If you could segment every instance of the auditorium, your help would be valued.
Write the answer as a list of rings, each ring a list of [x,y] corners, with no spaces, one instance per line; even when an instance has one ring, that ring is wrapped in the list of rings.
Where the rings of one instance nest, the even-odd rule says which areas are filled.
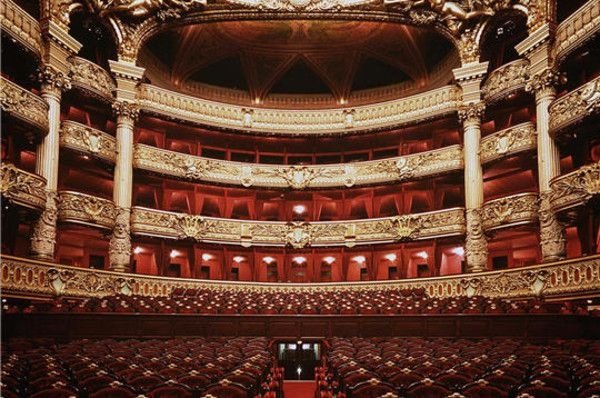
[[[0,259],[1,317],[0,398],[600,398],[600,0],[4,0],[0,2],[1,54],[1,250]]]

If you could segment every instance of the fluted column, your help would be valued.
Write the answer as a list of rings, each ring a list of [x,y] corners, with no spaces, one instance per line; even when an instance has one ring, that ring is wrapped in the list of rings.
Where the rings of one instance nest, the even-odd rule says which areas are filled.
[[[57,191],[58,183],[59,151],[60,109],[62,91],[70,89],[70,82],[64,73],[49,65],[44,65],[38,71],[38,79],[41,84],[41,95],[49,105],[48,117],[49,125],[49,131],[37,148],[36,163],[36,173],[44,177],[47,181],[46,189],[47,193],[46,200],[46,208],[34,225],[31,238],[31,256],[37,259],[52,261],[54,257],[56,238],[56,232],[58,197]]]
[[[464,174],[466,217],[466,240],[465,253],[468,272],[480,272],[485,270],[487,265],[487,243],[482,226],[480,209],[483,202],[483,176],[480,158],[481,120],[485,108],[483,103],[479,102],[470,104],[459,110],[459,118],[463,125],[464,145],[463,151],[464,155]]]
[[[531,91],[535,94],[536,108],[537,142],[539,201],[540,240],[542,256],[542,261],[546,262],[559,260],[565,258],[566,252],[566,242],[564,229],[558,221],[551,207],[550,198],[551,192],[550,181],[560,175],[560,157],[557,145],[549,133],[549,107],[555,98],[556,94],[554,86],[559,83],[560,77],[556,72],[547,69],[531,78],[526,87],[527,91]]]

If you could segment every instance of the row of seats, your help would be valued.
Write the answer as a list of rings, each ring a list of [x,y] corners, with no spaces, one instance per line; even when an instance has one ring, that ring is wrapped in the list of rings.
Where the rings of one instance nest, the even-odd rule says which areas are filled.
[[[317,368],[315,375],[317,385],[316,398],[373,398],[377,397],[460,398],[600,398],[600,341],[583,340],[549,341],[545,344],[536,344],[521,340],[501,339],[468,340],[463,339],[383,338],[370,339],[360,338],[336,338],[327,342],[329,348],[325,366]]]
[[[235,314],[284,314],[305,314],[309,315],[322,314],[400,314],[404,315],[421,314],[529,314],[552,313],[587,315],[586,303],[580,302],[548,303],[538,299],[522,300],[517,301],[497,298],[473,297],[438,298],[416,295],[406,296],[396,291],[379,291],[355,293],[350,292],[312,293],[305,296],[296,293],[284,294],[275,294],[234,291],[227,294],[201,294],[196,296],[156,297],[115,295],[102,298],[78,299],[58,299],[50,303],[39,303],[22,307],[15,305],[7,307],[7,313],[59,312],[86,313],[108,312],[132,313]]]
[[[141,397],[164,398],[222,397],[237,398],[275,398],[282,397],[283,370],[274,366],[269,343],[265,338],[239,338],[204,338],[161,340],[101,340],[97,341],[79,340],[62,345],[28,347],[26,343],[17,342],[3,348],[1,388],[1,395],[6,398],[21,397],[46,398],[80,397],[101,398]]]

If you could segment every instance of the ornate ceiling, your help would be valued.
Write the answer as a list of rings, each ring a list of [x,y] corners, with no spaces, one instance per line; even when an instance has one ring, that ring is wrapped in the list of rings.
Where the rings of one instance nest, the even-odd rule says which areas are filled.
[[[148,42],[140,55],[140,65],[145,67],[154,83],[184,90],[199,83],[244,91],[253,99],[262,100],[270,94],[327,94],[342,102],[355,91],[398,84],[420,91],[447,83],[447,75],[440,80],[440,66],[453,56],[453,45],[433,30],[398,24],[361,21],[282,20],[278,21],[237,21],[191,25],[159,33]],[[448,71],[457,65],[449,65]]]

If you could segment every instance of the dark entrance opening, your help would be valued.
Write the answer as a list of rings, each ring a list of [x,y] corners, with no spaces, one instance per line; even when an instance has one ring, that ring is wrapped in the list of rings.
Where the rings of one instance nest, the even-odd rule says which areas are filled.
[[[314,368],[320,364],[321,358],[321,343],[317,342],[307,342],[300,341],[296,342],[278,342],[278,359],[280,366],[284,368],[285,379],[290,380],[314,380]]]

